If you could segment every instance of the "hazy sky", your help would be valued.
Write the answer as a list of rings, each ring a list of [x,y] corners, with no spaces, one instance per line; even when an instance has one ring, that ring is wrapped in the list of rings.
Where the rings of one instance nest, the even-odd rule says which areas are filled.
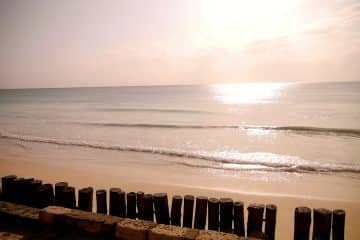
[[[224,0],[100,0],[96,1],[88,0],[0,0],[0,88],[86,86],[113,85],[193,84],[232,82],[277,81],[360,81],[360,1],[290,0],[271,1],[267,0],[258,1]]]

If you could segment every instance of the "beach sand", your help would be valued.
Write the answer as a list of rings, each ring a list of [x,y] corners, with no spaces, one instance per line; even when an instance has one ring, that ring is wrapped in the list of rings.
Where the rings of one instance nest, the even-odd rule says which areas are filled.
[[[185,186],[164,184],[153,184],[150,182],[130,181],[125,178],[121,177],[112,176],[100,171],[94,172],[76,170],[69,168],[55,167],[44,164],[36,164],[25,162],[15,162],[7,161],[2,159],[0,162],[0,175],[3,176],[10,173],[26,177],[35,177],[41,179],[45,182],[53,183],[66,180],[78,189],[87,186],[92,186],[96,189],[103,188],[109,189],[110,187],[119,186],[126,191],[136,191],[141,190],[148,193],[163,192],[168,192],[170,200],[172,195],[177,194],[183,195],[186,194],[201,195],[215,197],[230,197],[236,200],[244,201],[247,206],[250,203],[275,203],[278,207],[278,211],[276,233],[276,239],[292,239],[293,229],[293,214],[295,206],[322,207],[332,209],[341,208],[346,210],[346,239],[359,239],[360,235],[360,229],[358,228],[360,212],[360,203],[356,202],[335,200],[317,199],[309,197],[297,197],[273,195],[269,194],[244,193],[240,191],[232,191]],[[246,189],[247,182],[238,182],[238,189]],[[316,187],[321,189],[321,185]]]
[[[276,239],[283,240],[293,238],[294,210],[296,206],[307,206],[313,208],[321,207],[331,209],[340,208],[346,210],[346,224],[345,235],[346,239],[360,239],[359,217],[360,213],[360,179],[329,175],[302,174],[270,172],[230,172],[222,170],[191,168],[171,163],[165,164],[161,161],[156,161],[159,157],[139,153],[113,152],[83,148],[72,148],[65,146],[56,146],[49,144],[41,144],[0,140],[0,176],[14,174],[24,177],[33,177],[53,184],[59,181],[66,181],[77,189],[88,186],[98,189],[102,188],[119,187],[126,191],[143,191],[147,193],[164,192],[169,193],[169,199],[175,194],[183,195],[187,194],[200,195],[211,197],[230,197],[234,200],[244,202],[246,207],[249,203],[277,204],[278,208]],[[23,154],[18,150],[23,149]]]

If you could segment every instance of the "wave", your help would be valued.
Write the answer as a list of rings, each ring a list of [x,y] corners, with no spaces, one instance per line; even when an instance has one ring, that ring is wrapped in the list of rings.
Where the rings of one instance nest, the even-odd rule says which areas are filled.
[[[111,112],[146,112],[165,113],[178,113],[197,114],[212,114],[212,112],[208,111],[197,110],[185,109],[172,109],[154,108],[98,108],[94,110],[100,111]]]
[[[334,128],[313,127],[309,126],[274,126],[252,125],[201,125],[163,124],[141,123],[123,123],[101,122],[75,122],[76,124],[96,126],[111,127],[141,128],[158,128],[181,129],[229,129],[252,130],[277,131],[282,131],[291,132],[299,134],[317,134],[328,135],[343,136],[360,137],[360,129]]]
[[[91,143],[83,141],[66,140],[38,137],[12,134],[3,132],[0,132],[0,138],[6,139],[17,140],[27,142],[52,144],[66,146],[84,147],[105,150],[123,151],[132,152],[154,154],[172,157],[181,158],[181,161],[175,159],[170,161],[173,163],[193,167],[209,168],[231,170],[246,170],[269,171],[292,172],[323,173],[351,173],[360,174],[360,166],[347,165],[341,164],[336,164],[313,162],[302,159],[298,157],[278,154],[258,152],[250,153],[237,153],[234,157],[234,155],[227,156],[226,154],[194,151],[186,151],[149,147],[109,145],[102,143]],[[202,162],[187,161],[190,160],[201,160]]]

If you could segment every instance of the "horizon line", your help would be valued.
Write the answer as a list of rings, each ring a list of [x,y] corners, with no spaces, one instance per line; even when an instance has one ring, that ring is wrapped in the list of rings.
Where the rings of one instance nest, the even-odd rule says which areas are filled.
[[[18,87],[10,88],[1,88],[0,86],[0,91],[3,90],[30,90],[51,89],[65,89],[86,88],[105,88],[126,87],[166,87],[187,86],[206,86],[226,84],[264,84],[268,83],[301,84],[307,84],[328,83],[351,83],[360,82],[360,80],[356,81],[303,81],[297,81],[291,82],[281,81],[267,82],[263,81],[249,82],[230,82],[218,83],[196,84],[165,84],[143,85],[101,85],[79,86],[75,86],[53,87],[30,87],[16,88]]]

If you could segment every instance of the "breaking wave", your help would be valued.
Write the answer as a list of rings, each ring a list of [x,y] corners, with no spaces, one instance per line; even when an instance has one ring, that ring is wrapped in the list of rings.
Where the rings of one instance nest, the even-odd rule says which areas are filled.
[[[171,162],[191,167],[204,168],[224,169],[229,170],[251,170],[268,171],[291,172],[324,173],[351,173],[360,174],[360,166],[352,165],[338,164],[322,163],[310,161],[294,156],[262,152],[241,153],[217,152],[191,151],[185,151],[151,147],[124,146],[116,145],[109,145],[102,143],[90,143],[85,141],[67,140],[21,135],[13,134],[4,132],[0,132],[0,138],[16,140],[27,142],[43,143],[67,146],[83,147],[106,150],[123,151],[143,153],[162,155],[172,157],[181,158],[184,160],[173,159]],[[200,161],[187,161],[190,159]]]
[[[360,137],[360,129],[334,128],[315,127],[305,126],[277,126],[255,125],[191,125],[183,124],[185,125],[177,124],[163,124],[141,123],[124,123],[102,122],[74,122],[77,124],[95,126],[111,127],[138,128],[157,128],[180,129],[229,129],[252,130],[280,131],[290,132],[300,134],[318,134],[339,136],[343,136]]]

